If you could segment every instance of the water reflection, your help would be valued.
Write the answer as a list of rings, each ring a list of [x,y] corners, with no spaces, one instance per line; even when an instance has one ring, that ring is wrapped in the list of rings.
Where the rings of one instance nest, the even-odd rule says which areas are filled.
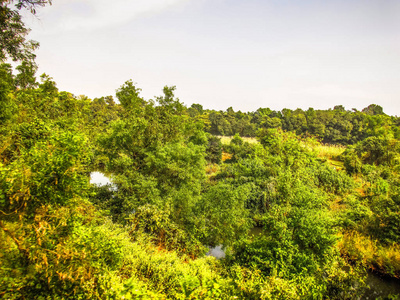
[[[218,259],[225,258],[225,252],[223,249],[223,245],[218,245],[218,246],[210,248],[209,252],[206,253],[206,256],[212,256]],[[262,234],[263,230],[263,228],[261,227],[253,227],[249,232],[249,236],[255,237]]]
[[[95,184],[99,186],[105,186],[103,185],[111,184],[111,182],[110,178],[106,177],[103,173],[97,171],[90,173],[90,182],[91,184]]]
[[[113,183],[112,183],[111,179],[102,173],[97,171],[90,173],[90,183],[93,184],[94,184],[100,187],[104,186],[108,186],[108,189],[111,191],[117,191],[117,186]]]
[[[223,247],[222,245],[218,245],[218,246],[211,248],[210,248],[209,252],[206,253],[206,256],[212,256],[218,259],[225,258],[225,253],[223,249],[221,248]]]

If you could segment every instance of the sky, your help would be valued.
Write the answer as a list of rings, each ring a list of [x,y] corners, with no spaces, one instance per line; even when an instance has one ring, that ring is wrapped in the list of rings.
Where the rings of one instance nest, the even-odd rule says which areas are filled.
[[[342,104],[349,110],[353,108],[360,110],[372,103],[381,105],[387,114],[400,116],[400,0],[203,0],[53,0],[53,5],[38,9],[36,18],[28,14],[23,19],[32,30],[29,37],[40,42],[40,48],[36,51],[40,74],[45,73],[53,77],[60,89],[92,98],[111,95],[127,80],[132,79],[141,90],[141,94],[146,100],[161,95],[164,86],[176,86],[176,96],[185,104],[199,103],[208,109],[225,110],[230,106],[235,110],[254,111],[261,107],[268,107],[274,110],[303,108],[327,109]]]

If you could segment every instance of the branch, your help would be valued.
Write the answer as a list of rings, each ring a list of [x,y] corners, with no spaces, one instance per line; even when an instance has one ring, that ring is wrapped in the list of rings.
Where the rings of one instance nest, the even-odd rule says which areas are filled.
[[[46,5],[47,4],[52,4],[52,0],[16,0],[18,1],[13,0],[9,0],[8,3],[18,2],[15,5],[18,10],[20,10],[23,8],[30,10],[30,11],[32,14],[36,14],[36,7],[38,6],[42,7]]]

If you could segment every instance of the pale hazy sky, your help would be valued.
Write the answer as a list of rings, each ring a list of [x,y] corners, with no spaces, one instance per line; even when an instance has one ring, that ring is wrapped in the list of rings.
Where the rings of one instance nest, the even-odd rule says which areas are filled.
[[[381,105],[387,114],[400,116],[400,0],[197,0],[53,0],[53,5],[38,10],[38,18],[26,17],[25,21],[32,30],[30,37],[40,42],[41,46],[37,53],[40,74],[45,72],[54,78],[60,89],[91,98],[115,94],[115,90],[130,78],[143,90],[141,95],[148,99],[160,95],[164,85],[177,85],[176,95],[189,107],[192,103],[200,103],[206,108],[226,110],[230,105],[236,110],[253,111],[260,107],[269,107],[276,110],[314,107],[318,109],[326,109],[342,103],[347,109],[355,108],[361,109],[372,103]]]

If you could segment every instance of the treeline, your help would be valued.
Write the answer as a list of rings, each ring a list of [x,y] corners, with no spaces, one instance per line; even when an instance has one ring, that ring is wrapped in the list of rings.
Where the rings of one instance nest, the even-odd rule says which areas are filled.
[[[360,111],[354,109],[351,111],[346,111],[342,105],[337,105],[333,109],[325,110],[314,110],[312,107],[305,111],[298,109],[294,110],[288,109],[284,109],[281,111],[274,111],[268,108],[259,108],[257,111],[244,113],[240,111],[235,112],[231,107],[224,111],[219,111],[203,109],[202,105],[198,104],[193,104],[188,110],[190,116],[203,120],[206,125],[206,131],[214,135],[227,136],[232,136],[236,134],[246,137],[257,137],[257,132],[261,129],[275,128],[290,131],[302,136],[314,136],[324,143],[335,144],[353,144],[371,136],[378,136],[389,131],[398,139],[400,136],[400,120],[398,117],[385,115],[382,108],[378,105],[372,104]]]

